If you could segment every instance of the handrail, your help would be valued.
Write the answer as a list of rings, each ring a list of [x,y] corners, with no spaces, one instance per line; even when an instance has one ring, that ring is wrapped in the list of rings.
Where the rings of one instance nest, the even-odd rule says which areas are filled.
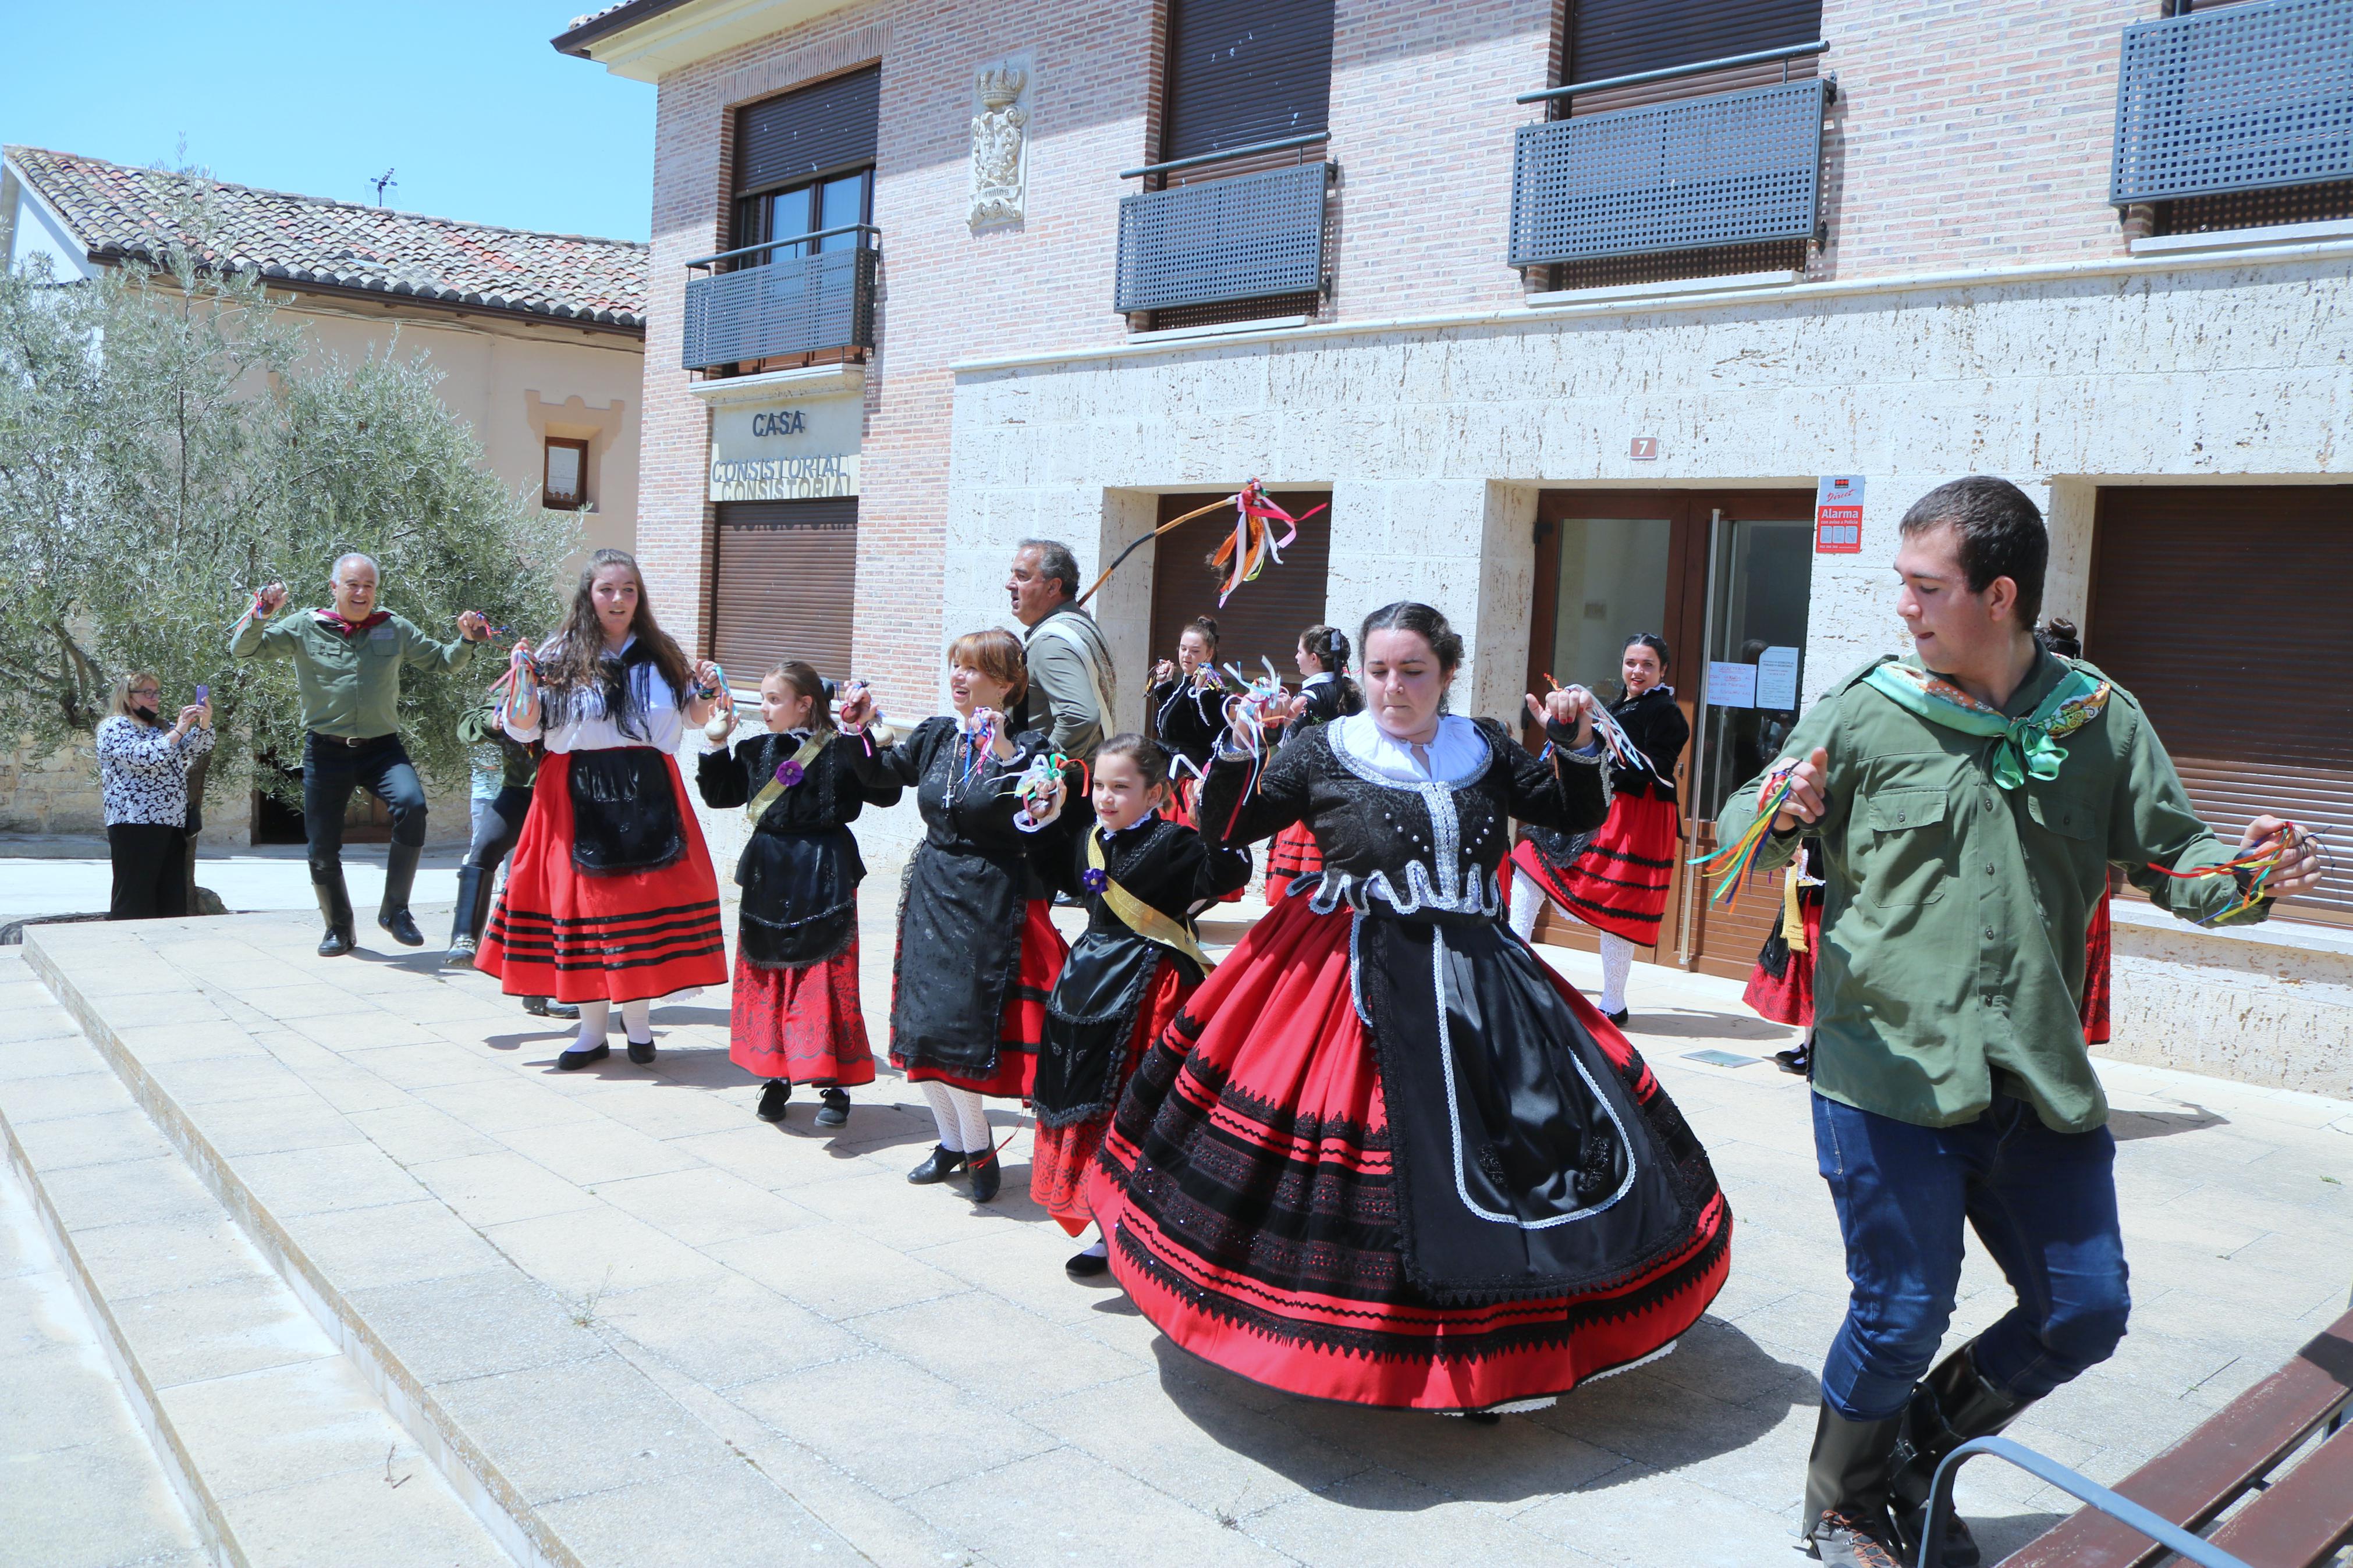
[[[1917,1568],[1939,1568],[1945,1523],[1951,1514],[1953,1488],[1960,1463],[1980,1452],[2003,1459],[2123,1523],[2202,1568],[2251,1568],[2248,1563],[2147,1509],[2007,1437],[1989,1436],[1970,1439],[1953,1450],[1938,1466],[1933,1482]]]
[[[1152,175],[1244,156],[1302,147],[1330,140],[1327,131],[1252,143],[1122,171],[1117,177],[1123,179]]]
[[[1578,82],[1518,96],[1514,101],[1524,104],[1567,99],[1577,94],[1676,79],[1719,69],[1810,57],[1826,52],[1831,46],[1824,39],[1806,43],[1645,71]]]
[[[862,224],[844,225],[741,247],[687,261],[683,265],[688,268],[702,267],[738,257],[795,244],[805,243],[849,232],[871,233],[879,237],[881,230],[875,225]]]

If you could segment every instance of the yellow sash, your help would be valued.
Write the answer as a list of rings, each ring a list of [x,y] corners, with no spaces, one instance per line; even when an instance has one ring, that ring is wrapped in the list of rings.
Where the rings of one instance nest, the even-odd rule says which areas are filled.
[[[1139,935],[1193,960],[1206,976],[1215,966],[1186,927],[1139,899],[1106,875],[1102,895],[1112,912]],[[1090,828],[1086,835],[1090,869],[1103,871],[1106,868],[1099,833]]]
[[[755,795],[746,806],[747,819],[756,826],[770,806],[782,796],[787,787],[772,774],[769,780]],[[804,771],[832,738],[834,731],[824,730],[814,734],[798,748],[789,761]]]

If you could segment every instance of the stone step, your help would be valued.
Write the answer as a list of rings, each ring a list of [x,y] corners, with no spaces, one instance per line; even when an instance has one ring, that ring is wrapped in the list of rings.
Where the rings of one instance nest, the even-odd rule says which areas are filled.
[[[488,1521],[460,1500],[353,1359],[346,1355],[89,1039],[13,950],[0,954],[0,1138],[29,1216],[58,1260],[58,1281],[72,1290],[133,1420],[146,1431],[148,1458],[176,1500],[186,1541],[153,1548],[239,1568],[376,1563],[503,1568],[522,1557],[521,1533],[493,1510]],[[146,1562],[147,1558],[94,1555],[34,1553],[24,1562]],[[77,1509],[68,1520],[77,1542],[85,1521]]]

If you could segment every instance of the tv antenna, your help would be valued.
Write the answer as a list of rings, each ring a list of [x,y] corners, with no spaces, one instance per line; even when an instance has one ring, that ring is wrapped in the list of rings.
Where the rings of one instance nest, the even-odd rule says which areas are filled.
[[[385,206],[385,192],[388,187],[397,186],[394,169],[388,168],[382,175],[373,178],[369,183],[375,186],[378,199],[379,207]]]

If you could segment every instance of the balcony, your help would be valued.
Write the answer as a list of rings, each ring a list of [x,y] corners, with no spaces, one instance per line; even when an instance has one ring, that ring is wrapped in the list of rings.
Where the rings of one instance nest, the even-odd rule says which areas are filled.
[[[690,262],[685,301],[682,361],[685,369],[709,373],[727,366],[754,365],[773,358],[874,347],[873,309],[879,267],[879,229],[859,224],[824,230],[710,256]],[[815,250],[821,241],[854,235],[854,245]]]
[[[2117,206],[2353,180],[2353,0],[2255,0],[2126,26],[2123,31],[2110,201]]]
[[[1194,183],[1124,197],[1119,216],[1114,310],[1127,314],[1314,293],[1324,289],[1326,196],[1336,182],[1337,164],[1324,161]],[[1152,175],[1219,159],[1266,153],[1324,140],[1319,134],[1128,171],[1122,177]]]
[[[1522,126],[1516,133],[1507,263],[1517,269],[1602,258],[1805,239],[1819,230],[1823,117],[1833,88],[1826,79],[1811,78],[1713,96],[1691,98]],[[1750,62],[1758,55],[1529,94],[1525,102]]]

